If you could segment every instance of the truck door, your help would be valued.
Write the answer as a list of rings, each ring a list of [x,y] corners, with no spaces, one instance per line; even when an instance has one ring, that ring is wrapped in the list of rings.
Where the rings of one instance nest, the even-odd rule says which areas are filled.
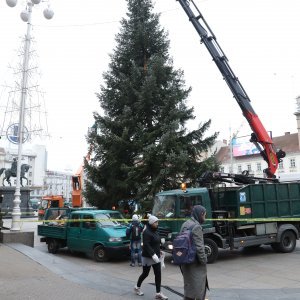
[[[176,222],[176,228],[172,229],[175,230],[177,232],[179,232],[184,221],[183,220],[189,218],[191,215],[192,210],[193,206],[198,205],[203,205],[202,195],[199,194],[195,195],[188,195],[189,194],[182,196],[181,194],[179,197],[179,218],[182,219],[182,221],[178,222]]]
[[[92,252],[95,243],[97,239],[97,232],[98,234],[96,222],[94,220],[94,215],[84,214],[82,216],[82,223],[80,239],[81,239],[81,245],[84,252]]]
[[[82,251],[82,246],[80,242],[82,240],[80,239],[81,233],[81,226],[80,222],[81,216],[80,214],[73,214],[75,215],[71,215],[71,217],[72,221],[69,224],[67,232],[67,245],[70,250],[78,251]]]

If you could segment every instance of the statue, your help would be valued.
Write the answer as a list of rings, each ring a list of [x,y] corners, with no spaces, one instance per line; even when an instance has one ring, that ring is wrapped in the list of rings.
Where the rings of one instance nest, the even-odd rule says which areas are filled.
[[[17,159],[15,158],[13,158],[13,161],[11,165],[11,170],[10,168],[11,172],[11,176],[13,177],[16,177],[17,175]]]
[[[0,177],[4,171],[4,173],[5,175],[2,181],[2,185],[5,186],[4,183],[5,179],[10,186],[11,186],[10,176],[11,177],[17,177],[17,160],[18,159],[14,158],[10,169],[2,168],[0,170]],[[20,182],[20,183],[23,188],[23,179],[27,180],[26,181],[26,185],[28,184],[28,180],[26,176],[25,178],[25,172],[26,174],[31,166],[27,164],[23,164],[21,165]]]

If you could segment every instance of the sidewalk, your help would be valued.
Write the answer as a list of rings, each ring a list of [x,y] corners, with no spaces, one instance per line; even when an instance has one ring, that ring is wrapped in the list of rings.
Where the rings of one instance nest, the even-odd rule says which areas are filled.
[[[33,299],[31,300],[40,299],[50,300],[57,299],[75,299],[79,296],[84,297],[87,299],[99,299],[99,294],[96,290],[71,282],[52,272],[41,264],[40,264],[11,247],[12,246],[19,246],[10,244],[8,245],[0,244],[0,283],[1,287],[0,292],[0,299],[10,300]],[[111,297],[111,295],[106,295],[106,296],[112,299],[120,299]],[[21,248],[27,247],[30,251],[29,247],[21,245]],[[103,292],[103,300],[105,298],[105,294]]]
[[[57,256],[47,254],[33,248],[20,244],[0,244],[0,299],[11,300],[28,299],[35,300],[51,300],[63,298],[64,300],[79,299],[109,299],[113,300],[122,299],[140,299],[133,291],[134,282],[125,279],[108,276],[105,272],[99,273],[97,269],[93,271],[89,268],[84,268],[80,265],[75,264]],[[155,289],[151,284],[144,284],[143,289],[145,294],[142,299],[154,299]],[[170,299],[182,299],[181,296],[176,295],[176,291],[171,293],[168,290],[162,289],[164,293],[168,295]]]
[[[52,255],[21,244],[0,244],[0,299],[15,300],[23,299],[40,300],[50,300],[62,298],[66,300],[77,299],[109,299],[113,300],[122,299],[154,299],[154,287],[151,278],[142,285],[145,295],[141,298],[132,293],[132,288],[140,270],[129,267],[127,262],[117,262],[113,264],[97,264],[89,259],[79,258],[75,263],[61,255]],[[211,265],[209,273],[212,290],[208,294],[209,300],[300,300],[300,288],[288,287],[288,281],[284,279],[274,283],[279,288],[261,288],[256,278],[250,278],[243,266],[244,260],[239,256],[239,263],[241,271],[235,271],[229,268],[227,270],[221,269],[216,274],[217,266]],[[168,271],[166,271],[163,279],[164,285],[162,289],[163,293],[169,296],[170,300],[182,299],[182,280],[177,268],[171,268],[174,266],[167,266]],[[220,280],[223,272],[228,273],[231,283],[237,288],[224,287],[225,280],[217,284],[216,277]],[[284,270],[278,276],[284,276],[286,270],[290,273],[290,277],[295,277],[295,287],[299,281],[297,264],[294,269]],[[274,279],[267,273],[261,277],[261,286]],[[297,253],[289,257],[298,260],[299,255]],[[253,286],[253,288],[247,288],[245,282]],[[276,263],[281,264],[280,259]],[[268,272],[265,268],[263,272]],[[174,286],[169,283],[173,282]]]

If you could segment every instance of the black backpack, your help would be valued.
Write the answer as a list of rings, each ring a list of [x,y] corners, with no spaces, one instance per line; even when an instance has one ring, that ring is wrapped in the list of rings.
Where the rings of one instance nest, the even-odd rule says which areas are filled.
[[[142,228],[143,227],[139,224],[132,224],[130,230],[131,228],[131,239],[135,241],[140,240],[141,240]]]

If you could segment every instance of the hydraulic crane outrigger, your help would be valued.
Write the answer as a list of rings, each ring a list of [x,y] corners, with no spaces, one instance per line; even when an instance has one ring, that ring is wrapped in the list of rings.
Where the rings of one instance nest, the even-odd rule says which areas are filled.
[[[281,158],[285,157],[285,152],[281,150],[276,151],[272,140],[251,105],[250,100],[243,87],[228,64],[228,60],[218,43],[215,36],[205,20],[203,16],[195,4],[193,0],[178,0],[201,38],[201,42],[204,43],[221,73],[224,79],[227,83],[251,128],[253,130],[250,141],[253,142],[268,165],[264,172],[267,178],[275,178],[275,173],[278,167],[279,162],[281,162]],[[195,14],[189,4],[193,4],[196,14]]]

